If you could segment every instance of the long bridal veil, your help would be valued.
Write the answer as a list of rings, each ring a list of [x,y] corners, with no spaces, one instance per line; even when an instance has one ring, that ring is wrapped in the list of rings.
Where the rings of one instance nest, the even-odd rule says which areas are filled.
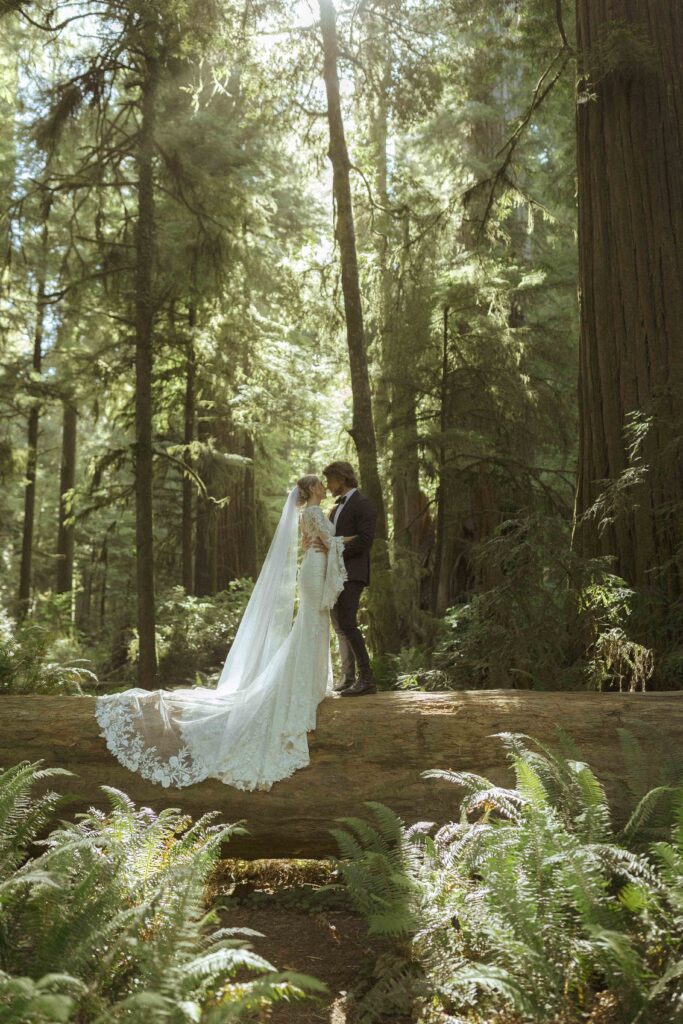
[[[147,691],[139,687],[97,698],[96,715],[110,750],[127,767],[162,785],[185,786],[213,776],[243,789],[262,788],[253,786],[255,724],[272,719],[279,659],[292,625],[296,595],[298,528],[298,486],[290,490],[270,546],[215,688],[203,687]]]
[[[298,521],[297,510],[298,487],[294,486],[288,495],[277,528],[220,675],[216,691],[224,694],[248,688],[269,662],[288,634],[293,617],[296,589]]]

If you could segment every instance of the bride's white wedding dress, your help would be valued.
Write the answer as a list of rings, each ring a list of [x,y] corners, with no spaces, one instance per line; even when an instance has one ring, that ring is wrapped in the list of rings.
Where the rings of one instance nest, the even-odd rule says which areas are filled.
[[[334,536],[334,527],[318,505],[296,508],[297,488],[290,492],[272,543],[229,652],[216,689],[204,687],[149,691],[137,688],[97,698],[96,715],[109,749],[124,766],[163,786],[184,787],[210,777],[243,790],[265,790],[309,763],[307,732],[315,728],[317,706],[332,689],[329,611],[344,586],[343,539]],[[328,548],[327,554],[309,546],[297,570],[297,521],[300,513],[301,533],[321,537]],[[292,622],[298,581],[298,609]]]

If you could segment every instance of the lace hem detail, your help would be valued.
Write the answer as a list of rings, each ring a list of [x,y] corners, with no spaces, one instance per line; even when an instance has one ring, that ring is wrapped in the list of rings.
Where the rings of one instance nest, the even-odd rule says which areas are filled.
[[[105,738],[108,749],[122,765],[149,780],[167,787],[172,786],[184,787],[200,781],[202,777],[193,763],[188,747],[181,747],[176,754],[164,759],[159,756],[156,746],[145,746],[143,738],[133,727],[133,711],[129,704],[122,704],[122,695],[116,693],[114,701],[105,696],[96,699],[96,718],[102,729],[101,735]]]
[[[327,557],[327,566],[321,601],[321,609],[331,609],[336,602],[347,580],[347,572],[343,555],[344,544],[342,536],[332,537]]]
[[[202,768],[193,757],[190,748],[183,744],[176,753],[167,757],[161,756],[155,746],[145,746],[142,735],[136,731],[133,721],[135,713],[132,707],[121,703],[122,693],[97,698],[95,715],[108,749],[124,767],[165,788],[173,787],[182,788],[196,784],[210,777],[244,791],[269,791],[274,783],[290,776],[310,763],[307,740],[307,731],[290,734],[282,734],[282,754],[276,777],[253,780],[228,772],[219,775]]]

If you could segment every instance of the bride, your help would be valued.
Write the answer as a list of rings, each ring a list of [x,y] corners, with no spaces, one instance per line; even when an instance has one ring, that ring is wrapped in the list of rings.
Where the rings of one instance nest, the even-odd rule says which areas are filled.
[[[335,528],[319,506],[327,488],[316,475],[305,475],[290,491],[269,549],[215,688],[199,687],[149,691],[138,687],[96,699],[96,716],[109,749],[124,766],[161,785],[183,787],[211,777],[243,790],[269,790],[274,782],[289,776],[309,763],[307,732],[315,728],[317,704],[332,690],[329,612],[342,590],[346,576],[342,549],[348,538],[334,536]],[[298,534],[308,542],[297,573]],[[322,538],[327,552],[308,544],[315,536]],[[292,624],[298,584],[298,608]]]

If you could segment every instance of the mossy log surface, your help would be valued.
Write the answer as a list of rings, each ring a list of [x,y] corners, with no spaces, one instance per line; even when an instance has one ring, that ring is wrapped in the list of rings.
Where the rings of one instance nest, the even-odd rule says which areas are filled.
[[[321,857],[339,852],[329,829],[338,826],[337,818],[347,815],[371,816],[363,801],[372,800],[387,804],[408,823],[425,820],[443,823],[456,818],[463,790],[449,782],[421,778],[421,771],[432,768],[477,772],[502,785],[514,779],[498,732],[524,733],[557,747],[557,725],[568,732],[605,786],[617,821],[622,820],[634,801],[626,783],[618,730],[629,729],[639,737],[654,776],[663,756],[683,742],[683,692],[637,694],[490,690],[447,693],[385,692],[351,699],[327,698],[318,708],[317,730],[309,734],[310,764],[265,792],[244,792],[212,780],[185,789],[165,789],[127,770],[109,753],[95,718],[95,697],[7,696],[0,698],[0,766],[5,767],[26,759],[70,770],[74,777],[57,777],[46,786],[69,794],[60,816],[67,817],[90,806],[108,807],[101,785],[113,786],[127,793],[137,804],[155,808],[178,807],[194,817],[216,809],[225,823],[244,819],[250,835],[233,839],[225,854],[246,857]]]

